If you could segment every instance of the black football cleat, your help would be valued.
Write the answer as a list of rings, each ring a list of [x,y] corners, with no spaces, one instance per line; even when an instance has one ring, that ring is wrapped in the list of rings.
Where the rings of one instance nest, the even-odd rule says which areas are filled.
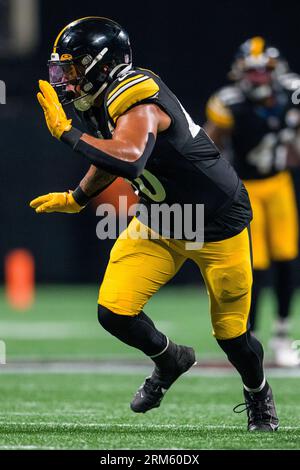
[[[159,407],[165,393],[171,386],[181,375],[189,370],[196,362],[194,349],[190,347],[178,345],[170,342],[172,353],[167,365],[163,370],[156,365],[155,368],[151,376],[147,377],[143,385],[139,388],[130,404],[131,410],[137,413],[144,413],[150,410],[150,409]]]
[[[246,410],[248,417],[248,431],[252,432],[256,431],[265,432],[273,432],[278,430],[279,424],[279,420],[277,416],[276,410],[271,387],[270,386],[264,398],[258,398],[256,393],[252,393],[244,390],[245,403],[238,405],[234,408],[234,412],[240,413]],[[238,407],[243,405],[245,406],[241,411],[237,411]]]

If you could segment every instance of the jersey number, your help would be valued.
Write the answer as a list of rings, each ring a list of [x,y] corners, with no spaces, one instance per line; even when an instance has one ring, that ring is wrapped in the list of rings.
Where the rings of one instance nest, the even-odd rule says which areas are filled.
[[[140,177],[137,178],[133,181],[128,181],[137,191],[142,193],[146,195],[150,199],[155,202],[161,202],[165,199],[166,195],[165,189],[161,183],[152,173],[145,169]]]
[[[248,163],[256,167],[258,172],[262,175],[266,174],[272,170],[273,168],[278,171],[285,169],[286,149],[284,142],[280,139],[285,136],[286,131],[289,131],[289,137],[291,141],[295,136],[295,131],[290,129],[283,129],[278,135],[274,133],[270,133],[264,136],[264,137],[258,146],[248,153],[247,158]]]

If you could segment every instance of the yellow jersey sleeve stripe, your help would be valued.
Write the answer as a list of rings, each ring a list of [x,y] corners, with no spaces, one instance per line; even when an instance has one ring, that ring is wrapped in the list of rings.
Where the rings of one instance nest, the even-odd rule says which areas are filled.
[[[115,93],[124,86],[131,82],[144,76],[143,74],[139,74],[125,80],[124,80],[116,87],[109,93],[108,97],[108,101],[112,98]]]
[[[207,118],[213,122],[219,127],[227,129],[233,128],[234,124],[234,118],[231,111],[226,107],[218,97],[214,96],[208,101],[206,109]]]
[[[108,106],[120,95],[129,88],[130,88],[136,85],[141,82],[148,80],[149,80],[149,77],[143,75],[140,77],[135,77],[135,79],[133,80],[121,87],[114,93],[112,95],[108,100],[107,103]]]
[[[159,87],[153,79],[146,76],[144,76],[139,79],[131,82],[123,87],[115,94],[111,98],[108,102],[108,111],[109,115],[114,122],[132,106],[137,103],[148,98],[155,96],[159,91]]]

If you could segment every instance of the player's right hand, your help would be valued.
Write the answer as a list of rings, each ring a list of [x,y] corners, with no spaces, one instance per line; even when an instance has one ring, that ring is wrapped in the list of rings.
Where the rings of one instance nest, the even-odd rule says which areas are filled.
[[[30,202],[30,207],[35,209],[36,213],[50,213],[54,212],[71,213],[77,213],[81,211],[84,206],[80,206],[75,200],[71,192],[65,192],[61,193],[55,192],[40,196],[36,198]]]
[[[40,79],[39,84],[40,91],[37,95],[38,100],[40,104],[43,109],[47,126],[52,135],[58,139],[60,139],[63,133],[70,130],[72,127],[72,120],[67,118],[65,113],[59,100],[56,92],[52,86],[46,81]]]

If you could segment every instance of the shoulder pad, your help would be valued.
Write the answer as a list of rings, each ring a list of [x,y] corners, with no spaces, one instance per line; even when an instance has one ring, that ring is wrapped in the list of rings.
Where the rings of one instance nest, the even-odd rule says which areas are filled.
[[[237,104],[243,102],[245,99],[244,95],[238,86],[226,86],[219,90],[216,94],[225,106],[229,106]]]
[[[155,80],[142,72],[132,71],[115,81],[106,99],[106,104],[109,116],[114,122],[131,107],[139,102],[156,96],[159,91],[159,87]]]
[[[149,73],[151,77],[151,75],[153,75],[157,78],[159,79],[160,78],[159,75],[158,75],[151,70],[149,69],[139,67],[138,70],[139,72],[146,73],[146,74]]]
[[[206,107],[206,114],[208,119],[213,122],[219,127],[225,129],[229,129],[233,128],[234,124],[234,117],[230,107],[230,105],[234,104],[241,101],[240,96],[240,91],[234,87],[224,87],[212,96],[209,100]]]
[[[288,91],[292,92],[300,88],[300,75],[299,75],[295,73],[285,73],[287,74],[283,74],[278,77],[278,81],[283,88]]]

